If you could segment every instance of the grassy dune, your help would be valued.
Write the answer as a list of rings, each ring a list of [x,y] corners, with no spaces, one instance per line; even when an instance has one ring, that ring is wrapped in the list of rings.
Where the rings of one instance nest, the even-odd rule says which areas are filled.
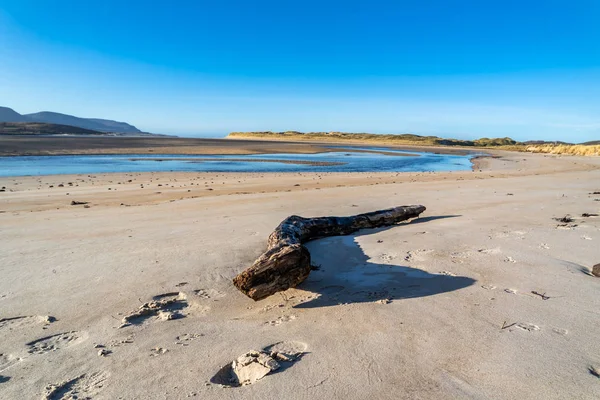
[[[600,145],[561,145],[542,145],[526,146],[525,151],[535,153],[562,154],[570,155],[589,156],[600,156]]]
[[[510,138],[493,138],[495,139],[484,138],[473,140],[447,139],[434,136],[422,136],[411,134],[381,134],[359,133],[327,132],[314,132],[304,133],[295,131],[277,132],[265,131],[267,132],[233,132],[228,135],[229,138],[256,138],[276,140],[290,140],[299,141],[303,140],[320,141],[328,141],[337,142],[341,141],[383,144],[393,144],[419,146],[452,146],[475,147],[484,147],[510,145],[514,145],[518,143]]]

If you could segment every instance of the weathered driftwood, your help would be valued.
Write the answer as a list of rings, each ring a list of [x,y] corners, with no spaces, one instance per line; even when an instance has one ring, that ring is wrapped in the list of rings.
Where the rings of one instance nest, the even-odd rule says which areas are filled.
[[[302,244],[312,240],[332,236],[347,235],[361,229],[388,226],[419,216],[426,208],[421,205],[412,205],[399,207],[346,217],[333,217],[305,218],[293,215],[287,218],[272,232],[268,239],[268,249],[248,268],[234,278],[233,283],[241,291],[254,300],[260,300],[280,291],[296,286],[307,278],[311,270],[310,253]]]

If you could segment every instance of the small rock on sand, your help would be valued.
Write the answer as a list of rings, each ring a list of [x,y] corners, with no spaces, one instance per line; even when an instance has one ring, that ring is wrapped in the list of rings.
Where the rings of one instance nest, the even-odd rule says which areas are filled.
[[[592,274],[597,277],[600,277],[600,264],[597,264],[593,266],[592,270]]]
[[[271,372],[280,368],[279,363],[266,353],[257,351],[250,351],[237,358],[232,364],[232,377],[236,385],[249,385],[261,379]]]
[[[151,350],[151,356],[158,356],[166,353],[169,350],[161,347],[156,347]]]
[[[98,350],[98,356],[100,356],[104,357],[110,354],[111,352],[111,351],[104,348],[102,348]]]

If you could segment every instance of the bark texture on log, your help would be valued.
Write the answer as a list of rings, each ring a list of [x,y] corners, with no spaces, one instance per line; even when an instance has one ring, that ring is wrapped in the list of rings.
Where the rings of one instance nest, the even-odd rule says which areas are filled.
[[[268,239],[268,249],[248,268],[234,278],[233,283],[239,290],[254,300],[260,300],[280,291],[296,286],[307,278],[311,270],[310,253],[302,244],[311,240],[331,236],[347,235],[362,229],[389,226],[419,216],[426,208],[421,205],[412,205],[399,207],[346,217],[331,217],[305,218],[293,215],[287,218],[272,232]]]

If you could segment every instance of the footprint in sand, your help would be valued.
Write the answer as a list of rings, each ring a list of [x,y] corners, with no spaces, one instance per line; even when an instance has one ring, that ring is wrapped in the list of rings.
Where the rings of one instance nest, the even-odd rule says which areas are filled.
[[[492,290],[496,289],[496,286],[492,285],[482,285],[481,287],[484,289],[488,290]]]
[[[192,291],[192,293],[196,296],[200,297],[202,299],[220,298],[225,296],[225,294],[224,293],[214,289],[197,289]]]
[[[511,294],[515,294],[518,292],[514,289],[506,288],[508,289],[504,289],[505,292]]]
[[[541,243],[538,247],[541,249],[550,249],[550,246],[549,245],[545,243]]]
[[[453,277],[457,275],[449,271],[448,271],[445,270],[440,272],[441,275],[451,276]]]
[[[33,354],[42,354],[54,351],[80,343],[86,339],[86,335],[80,332],[74,331],[70,331],[49,336],[35,340],[26,344],[28,353]]]
[[[568,334],[568,330],[567,329],[557,328],[553,328],[552,330],[553,332],[562,336],[566,336]]]
[[[194,333],[185,333],[187,334],[183,334],[176,337],[176,342],[174,343],[183,346],[188,346],[190,342],[204,336],[204,334]]]
[[[271,354],[275,353],[279,355],[283,355],[289,358],[296,358],[306,353],[307,348],[307,344],[302,342],[296,341],[283,341],[267,346],[262,350]]]
[[[479,249],[478,252],[484,254],[498,254],[502,251],[498,248],[493,248],[491,249]]]
[[[539,331],[540,329],[540,327],[536,325],[529,323],[517,323],[516,326],[517,327],[523,330],[531,332],[534,331]]]
[[[560,230],[571,230],[575,229],[578,225],[576,224],[558,224],[555,229]]]
[[[496,238],[500,239],[509,237],[509,232],[507,231],[500,231],[502,232],[495,233],[493,237]],[[491,235],[490,238],[492,238]]]
[[[211,297],[207,291],[203,289],[198,289],[193,291],[194,295],[195,295],[203,299],[210,299]]]
[[[393,261],[398,256],[384,253],[379,256],[379,258],[382,263],[389,263]]]
[[[432,252],[433,252],[433,250],[427,249],[420,249],[416,250],[411,250],[407,252],[405,258],[404,256],[405,261],[411,262],[412,261],[422,261],[425,259],[420,255],[426,255]]]
[[[280,325],[283,323],[295,320],[298,317],[295,315],[284,315],[286,316],[281,316],[274,320],[268,321],[264,323],[267,324],[271,326],[275,326]]]
[[[2,372],[18,362],[22,361],[22,358],[9,354],[1,354],[0,352],[0,372]]]
[[[147,320],[154,317],[155,320],[171,320],[185,317],[182,311],[188,307],[187,296],[182,292],[171,292],[154,296],[152,301],[143,304],[137,310],[133,311],[122,319],[122,324],[119,328],[126,327],[132,325],[139,325],[143,323]]]
[[[168,352],[169,350],[165,348],[160,347],[156,347],[152,349],[151,350],[150,356],[154,357],[162,355]]]
[[[253,384],[273,372],[278,371],[283,371],[291,366],[305,354],[308,347],[305,343],[294,341],[283,341],[267,346],[259,351],[253,350],[242,355],[219,370],[211,379],[211,383],[219,384],[223,387],[238,387]]]
[[[515,237],[522,240],[525,239],[525,235],[528,233],[526,231],[522,231],[519,230],[515,231],[504,231],[494,234],[495,238],[502,238]]]
[[[283,303],[279,303],[277,304],[273,304],[264,306],[261,310],[263,312],[267,312],[273,309],[277,308],[281,308],[285,306]]]
[[[121,339],[115,339],[110,342],[109,341],[109,346],[112,347],[118,347],[134,343],[134,335],[130,335],[126,337]]]
[[[84,374],[69,380],[56,384],[50,384],[45,387],[42,399],[45,400],[90,399],[99,394],[104,385],[109,375],[107,372],[97,372],[96,373]]]
[[[502,261],[512,263],[516,263],[516,259],[515,261],[512,257],[508,256]]]
[[[454,252],[450,253],[450,258],[452,259],[456,259],[461,260],[466,259],[470,257],[471,253],[470,251],[463,251],[461,252]]]
[[[42,325],[42,329],[46,329],[48,325],[56,321],[56,318],[51,316],[16,316],[18,317],[0,318],[0,329],[13,329],[31,327],[37,325]]]

